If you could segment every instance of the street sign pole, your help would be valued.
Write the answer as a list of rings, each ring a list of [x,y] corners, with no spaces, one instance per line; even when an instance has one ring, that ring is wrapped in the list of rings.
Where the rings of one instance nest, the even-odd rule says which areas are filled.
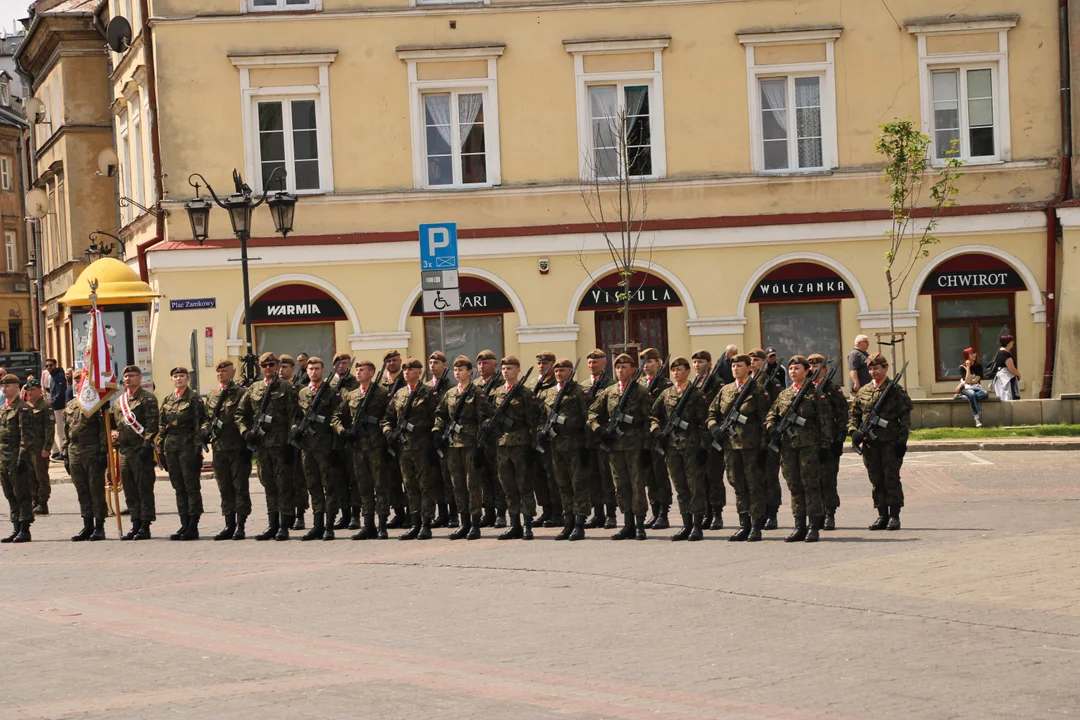
[[[445,347],[445,312],[439,312],[440,328],[440,345]]]
[[[456,224],[451,223],[421,225],[419,229],[421,272],[422,306],[424,313],[439,312],[440,347],[445,353],[447,345],[445,329],[445,316],[447,311],[454,312],[460,311],[460,300]]]

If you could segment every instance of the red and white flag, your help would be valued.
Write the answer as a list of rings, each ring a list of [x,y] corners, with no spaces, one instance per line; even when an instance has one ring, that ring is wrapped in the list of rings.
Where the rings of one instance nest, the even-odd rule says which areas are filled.
[[[117,392],[117,387],[112,369],[112,360],[104,330],[100,309],[94,304],[90,310],[90,323],[84,359],[83,378],[77,393],[77,397],[83,413],[88,416],[94,413]]]

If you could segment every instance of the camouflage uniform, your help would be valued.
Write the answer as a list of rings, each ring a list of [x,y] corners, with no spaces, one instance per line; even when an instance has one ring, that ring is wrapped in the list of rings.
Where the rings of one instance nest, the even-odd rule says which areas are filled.
[[[534,414],[532,392],[523,386],[521,391],[514,397],[504,411],[502,427],[496,428],[496,451],[498,476],[507,500],[508,510],[513,520],[520,514],[529,522],[535,517],[536,503],[526,460],[527,449],[531,445]],[[506,383],[502,382],[494,390],[491,397],[492,405],[496,412],[502,405],[509,390]]]
[[[607,457],[594,433],[590,431],[585,433],[585,447],[588,451],[588,460],[585,466],[590,492],[590,500],[595,512],[591,525],[598,526],[603,525],[608,514],[614,523],[616,500],[615,490]],[[611,385],[614,381],[610,373],[605,373],[601,384],[596,384],[597,378],[589,377],[581,386],[587,402],[592,405],[599,393]]]
[[[704,475],[704,486],[706,498],[706,521],[712,524],[711,529],[722,529],[722,511],[726,504],[726,487],[724,482],[725,460],[724,454],[715,447],[708,436],[703,436],[703,440],[706,444],[707,457]],[[724,386],[723,380],[717,375],[710,374],[705,380],[701,389],[709,407],[715,400]]]
[[[724,456],[728,480],[734,489],[736,497],[736,508],[742,521],[744,515],[755,521],[766,516],[766,491],[764,471],[761,460],[765,452],[763,437],[764,424],[770,408],[769,398],[761,385],[756,382],[754,388],[737,411],[746,418],[745,423],[735,423],[732,431],[724,440]],[[722,422],[734,403],[741,389],[736,381],[725,386],[710,405],[707,424],[709,429]]]
[[[450,509],[442,506],[453,506],[453,513],[457,511],[454,482],[449,464],[449,454],[444,452],[443,456],[437,456],[437,470],[432,479],[438,513],[436,528],[447,525],[456,526],[457,522],[456,515],[443,516]],[[447,371],[441,378],[432,378],[427,384],[432,390],[436,409],[445,393],[455,386],[452,368],[447,364]]]
[[[680,418],[689,427],[676,429],[668,439],[662,455],[654,448],[654,456],[659,456],[664,460],[669,481],[675,488],[680,514],[684,516],[704,516],[706,508],[706,494],[704,486],[704,446],[705,437],[702,432],[705,424],[708,407],[705,395],[689,381],[682,389],[673,383],[663,391],[652,405],[650,416],[650,429],[652,436],[663,430],[684,393],[692,395],[683,407]]]
[[[545,438],[545,449],[555,477],[564,513],[564,528],[575,516],[588,516],[590,509],[589,487],[583,459],[583,451],[587,432],[586,425],[588,419],[589,403],[580,385],[571,379],[560,405],[556,422],[553,426],[555,437],[549,440]],[[542,429],[553,411],[560,387],[557,382],[538,396],[538,431]]]
[[[9,504],[9,518],[13,524],[34,522],[32,493],[35,480],[29,454],[40,448],[34,442],[33,425],[33,409],[21,397],[17,397],[9,403],[0,405],[0,479],[4,494]]]
[[[158,402],[152,393],[140,388],[128,399],[129,409],[135,421],[143,427],[141,434],[126,423],[119,399],[112,402],[113,424],[120,436],[116,444],[119,453],[121,480],[127,505],[132,521],[140,523],[143,527],[156,520],[156,512],[154,492],[155,474],[153,447],[153,437],[157,434],[159,425]]]
[[[364,518],[372,518],[377,513],[381,523],[385,522],[390,506],[386,485],[387,470],[385,466],[386,442],[379,425],[389,402],[389,396],[385,388],[377,383],[370,383],[366,392],[359,386],[345,393],[332,418],[331,423],[332,430],[344,439],[356,479],[359,509]],[[353,431],[353,419],[368,393],[370,396],[355,433]]]
[[[559,490],[550,458],[535,452],[531,443],[526,448],[527,460],[526,464],[530,482],[535,495],[536,504],[544,509],[541,516],[545,522],[558,517],[561,523],[562,512]],[[531,398],[530,408],[531,414],[530,421],[534,426],[538,417],[539,399],[540,395],[555,383],[553,372],[542,378],[536,377],[527,381],[523,389]]]
[[[642,460],[643,466],[641,471],[647,491],[649,504],[656,519],[662,513],[666,519],[667,510],[673,502],[672,488],[664,458],[660,453],[653,452],[654,442],[649,434],[645,432],[644,439],[645,456]],[[646,405],[646,414],[650,410],[663,392],[672,385],[671,381],[662,377],[658,382],[654,391],[648,394]],[[643,373],[639,380],[643,389],[647,389],[651,380]],[[646,428],[649,421],[646,417]]]
[[[84,414],[77,398],[69,401],[64,411],[65,439],[63,451],[67,458],[67,468],[77,492],[81,515],[84,519],[105,520],[108,510],[105,492],[105,469],[103,461],[108,448],[103,412],[99,410],[89,417]]]
[[[283,449],[285,466],[286,484],[282,503],[287,505],[290,501],[295,509],[297,525],[302,525],[303,514],[310,507],[308,485],[300,451],[286,441]],[[299,394],[302,387],[291,383],[286,383],[285,390],[291,394],[292,398],[291,404],[294,415],[288,418],[289,427],[298,419],[294,416],[299,406],[298,402]],[[298,526],[294,529],[304,529]]]
[[[359,515],[362,503],[350,451],[345,445],[345,439],[335,433],[333,437],[333,448],[331,456],[331,471],[336,483],[336,494],[339,499],[342,516],[342,524],[347,524],[354,512]],[[334,407],[338,408],[343,402],[345,394],[354,390],[358,385],[356,378],[350,374],[340,376],[335,373],[329,377],[330,386],[335,392]]]
[[[161,404],[159,415],[159,425],[168,467],[168,472],[175,494],[178,513],[182,516],[191,516],[197,521],[203,511],[201,492],[202,445],[201,429],[206,421],[204,402],[188,387],[179,395],[172,391]]]
[[[441,471],[432,461],[433,450],[431,432],[434,422],[436,402],[431,385],[419,383],[411,391],[407,384],[401,387],[390,401],[381,423],[384,435],[394,430],[400,423],[407,422],[412,428],[405,427],[400,445],[393,448],[397,458],[415,525],[418,517],[429,522],[434,517],[439,480],[436,474]],[[407,415],[405,409],[411,394],[415,394]]]
[[[796,415],[804,420],[806,424],[792,426],[793,435],[780,438],[781,465],[791,497],[792,514],[797,519],[807,517],[824,518],[824,506],[821,487],[822,467],[821,454],[830,452],[834,431],[830,409],[816,388],[812,388],[805,394]],[[798,392],[793,385],[783,390],[768,413],[766,421],[766,431],[772,431],[792,404]]]
[[[343,499],[340,494],[342,484],[339,472],[333,467],[332,456],[334,437],[330,424],[332,416],[336,408],[336,395],[331,386],[318,399],[318,406],[311,409],[321,385],[317,387],[312,384],[300,390],[293,427],[290,431],[290,438],[301,446],[301,459],[307,479],[313,514],[327,514],[327,526],[331,525]],[[311,422],[307,432],[297,438],[296,434],[302,421],[309,413],[310,408]]]
[[[826,378],[819,386],[819,390],[831,410],[834,430],[830,456],[823,468],[822,481],[822,491],[826,514],[830,518],[841,504],[838,494],[838,481],[839,465],[846,437],[849,414],[849,406],[841,387]]]
[[[640,386],[627,388],[631,394],[624,409],[624,415],[632,419],[625,419],[618,425],[622,432],[610,445],[611,451],[607,453],[610,471],[614,482],[619,510],[626,516],[639,516],[642,523],[648,507],[645,489],[645,473],[642,460],[644,451],[644,432],[647,425],[649,408],[644,388]],[[590,409],[588,423],[593,432],[598,434],[603,432],[616,410],[622,396],[621,384],[616,381],[598,395]]]
[[[31,486],[35,505],[47,503],[51,496],[51,485],[49,477],[49,469],[50,459],[48,455],[52,448],[55,440],[55,414],[47,398],[43,395],[31,406],[33,420],[31,424],[32,429],[31,452],[28,458],[32,464]],[[43,450],[47,455],[42,455]]]
[[[763,470],[766,496],[766,511],[772,521],[775,517],[782,503],[782,490],[780,480],[780,454],[768,452]],[[758,382],[764,391],[770,407],[774,404],[784,388],[779,375],[771,381],[767,378],[768,367],[759,376]]]
[[[442,450],[452,478],[456,505],[461,510],[463,523],[479,523],[483,507],[483,494],[480,471],[474,465],[478,428],[491,417],[492,411],[491,406],[481,389],[470,385],[464,393],[455,385],[442,393],[435,415],[434,432],[441,435],[453,421],[460,405],[464,403],[456,422],[461,429],[451,433],[448,446]]]
[[[902,386],[891,393],[884,406],[879,412],[881,418],[887,422],[887,426],[873,429],[877,438],[864,438],[862,446],[864,463],[871,483],[874,506],[879,510],[879,516],[897,517],[904,504],[904,496],[900,473],[910,429],[912,402]],[[865,418],[870,412],[887,385],[892,379],[883,382],[880,387],[876,387],[873,381],[861,387],[852,404],[848,427],[849,434],[859,431]]]
[[[243,387],[231,381],[224,388],[216,387],[207,394],[205,404],[207,418],[201,429],[202,437],[208,442],[212,434],[213,470],[220,494],[222,516],[235,514],[245,519],[251,514],[251,506],[249,482],[251,471],[251,456],[241,436],[237,422],[240,406],[245,393]]]
[[[276,525],[279,515],[285,519],[291,519],[295,508],[292,483],[292,466],[285,461],[292,449],[288,444],[289,430],[296,413],[296,392],[292,384],[274,377],[268,384],[265,379],[256,380],[247,390],[241,400],[237,417],[237,426],[242,438],[252,432],[257,431],[265,433],[250,442],[254,445],[259,480],[264,489],[268,514],[275,516],[272,525]],[[258,418],[266,393],[270,393],[262,419]]]
[[[386,474],[386,483],[388,500],[391,506],[397,508],[403,508],[407,503],[407,498],[403,489],[403,480],[399,462],[395,461],[385,463]],[[397,375],[391,375],[389,371],[385,371],[383,376],[379,381],[380,386],[387,390],[389,398],[397,391],[394,386],[399,377],[402,383],[405,382],[400,370]],[[396,387],[400,390],[400,382]],[[405,520],[402,516],[399,520]]]
[[[498,478],[495,439],[490,439],[476,451],[483,454],[483,461],[477,464],[476,471],[480,473],[483,495],[483,502],[485,509],[485,519],[493,508],[500,518],[504,517],[507,508],[506,497]],[[478,377],[472,381],[477,389],[482,391],[492,378]],[[491,403],[491,394],[487,393],[484,397],[490,406]],[[494,523],[493,516],[490,523]]]

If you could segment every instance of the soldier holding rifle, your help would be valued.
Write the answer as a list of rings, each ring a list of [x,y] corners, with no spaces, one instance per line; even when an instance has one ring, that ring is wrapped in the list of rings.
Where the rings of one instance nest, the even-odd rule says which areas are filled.
[[[423,363],[417,358],[409,358],[402,364],[404,380],[390,401],[381,423],[382,432],[386,438],[389,452],[396,456],[404,481],[412,518],[411,529],[399,537],[400,540],[430,539],[439,481],[434,474],[440,471],[436,463],[432,463],[434,453],[432,445],[431,430],[433,426],[436,402],[432,387],[421,382]]]
[[[589,492],[583,455],[589,404],[580,386],[574,378],[576,367],[566,357],[553,364],[556,384],[541,392],[539,413],[541,421],[536,447],[539,452],[550,456],[550,463],[557,485],[563,510],[563,529],[554,539],[575,541],[585,538],[585,524],[589,510]]]

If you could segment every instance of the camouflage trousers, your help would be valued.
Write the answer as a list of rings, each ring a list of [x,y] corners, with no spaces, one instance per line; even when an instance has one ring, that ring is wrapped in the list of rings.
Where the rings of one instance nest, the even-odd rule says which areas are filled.
[[[560,496],[557,483],[554,477],[554,471],[547,453],[543,455],[538,454],[531,448],[526,448],[526,462],[530,485],[533,489],[536,500],[536,504],[547,509],[558,505]]]
[[[246,518],[251,514],[250,486],[251,456],[245,447],[214,448],[213,469],[221,500],[221,514],[228,515],[235,513]]]
[[[903,459],[896,456],[895,445],[891,443],[881,443],[875,444],[865,443],[864,447],[863,462],[867,470],[872,487],[872,496],[875,508],[884,509],[890,506],[904,506],[904,495],[900,475]]]
[[[291,516],[294,510],[291,494],[290,481],[290,474],[292,466],[285,463],[285,448],[279,447],[259,447],[256,454],[258,477],[264,489],[268,513],[276,513],[287,516]]]
[[[442,471],[432,461],[432,451],[425,448],[398,450],[398,461],[406,492],[411,513],[419,513],[425,518],[434,518],[437,493],[436,482],[441,483],[441,479],[434,476]]]
[[[120,451],[120,475],[126,503],[132,520],[148,523],[156,520],[156,509],[154,487],[156,478],[153,460],[143,460],[141,449]]]
[[[598,448],[589,448],[589,459],[585,470],[588,475],[591,504],[595,507],[600,507],[606,505],[614,505],[616,501],[615,489],[611,474],[609,461],[606,452]]]
[[[178,514],[200,516],[203,512],[201,492],[201,481],[202,455],[198,448],[194,447],[191,438],[177,438],[175,442],[171,436],[166,441],[165,451],[169,477],[175,493]]]
[[[530,519],[536,516],[536,505],[530,481],[526,460],[526,446],[500,446],[496,449],[499,480],[506,497],[508,510],[512,515],[521,514]]]
[[[782,504],[782,488],[780,480],[780,473],[781,459],[779,455],[767,450],[767,459],[763,470],[764,476],[766,499],[767,506],[779,509]]]
[[[449,447],[444,449],[444,454],[452,479],[455,501],[459,512],[474,515],[481,514],[483,507],[483,494],[481,476],[481,471],[475,467],[474,457],[475,447]]]
[[[670,506],[673,499],[672,487],[664,456],[654,451],[647,445],[644,451],[648,456],[648,464],[643,466],[641,471],[647,491],[649,503]]]
[[[550,460],[558,488],[561,500],[561,504],[564,514],[572,512],[576,515],[588,515],[590,511],[588,480],[585,470],[585,464],[582,456],[584,448],[562,450],[550,449],[546,454],[551,456]]]
[[[739,449],[727,448],[724,454],[728,480],[735,491],[737,512],[741,514],[748,513],[751,518],[765,517],[767,507],[764,468],[758,464],[759,451],[755,449]]]
[[[481,479],[483,498],[483,505],[492,506],[501,512],[506,512],[506,497],[498,478],[496,448],[492,445],[488,445],[483,448],[483,462],[477,465]]]
[[[818,447],[789,448],[781,447],[781,464],[790,495],[790,505],[794,516],[824,517],[824,508],[821,489],[821,465],[818,455],[819,451]]]
[[[105,469],[102,465],[102,457],[98,448],[80,449],[74,446],[68,446],[68,462],[71,478],[76,490],[80,509],[80,514],[82,518],[105,519],[108,510],[105,492]]]
[[[355,485],[359,494],[359,506],[364,517],[376,514],[381,517],[388,515],[390,503],[386,485],[387,469],[384,462],[383,448],[362,449],[358,444],[352,452],[353,472],[356,479]]]
[[[386,473],[385,480],[388,500],[391,506],[396,507],[401,507],[407,505],[407,497],[404,492],[404,482],[399,462],[396,458],[385,463]]]
[[[727,505],[726,488],[724,481],[725,466],[725,454],[720,452],[710,445],[707,451],[707,460],[704,472],[704,485],[707,502],[709,506],[721,509]]]
[[[630,450],[613,450],[608,454],[609,466],[615,489],[619,510],[625,515],[636,515],[645,514],[648,509],[645,484],[646,480],[645,469],[642,462],[643,449],[632,449]]]
[[[31,471],[24,470],[19,471],[17,458],[4,457],[0,462],[0,483],[9,505],[9,517],[12,522],[24,521],[33,522],[34,518],[31,482],[36,483],[36,479],[31,478]]]
[[[705,468],[698,462],[698,449],[679,450],[669,449],[664,457],[666,461],[666,471],[671,483],[674,487],[680,514],[704,514],[706,509]]]
[[[827,512],[834,512],[841,504],[838,492],[839,459],[830,454],[829,458],[822,468],[822,489],[823,503]]]
[[[51,497],[51,485],[49,474],[50,458],[41,456],[40,453],[34,453],[31,459],[34,471],[31,477],[32,485],[32,494],[37,502],[46,503]]]
[[[340,507],[339,489],[340,485],[339,471],[333,467],[331,460],[331,453],[328,448],[316,448],[311,450],[303,449],[301,456],[311,500],[311,508],[314,513],[326,513],[330,515],[336,515]]]
[[[286,497],[291,497],[293,505],[299,514],[310,507],[309,496],[306,477],[300,452],[290,446],[293,456],[286,469]]]

